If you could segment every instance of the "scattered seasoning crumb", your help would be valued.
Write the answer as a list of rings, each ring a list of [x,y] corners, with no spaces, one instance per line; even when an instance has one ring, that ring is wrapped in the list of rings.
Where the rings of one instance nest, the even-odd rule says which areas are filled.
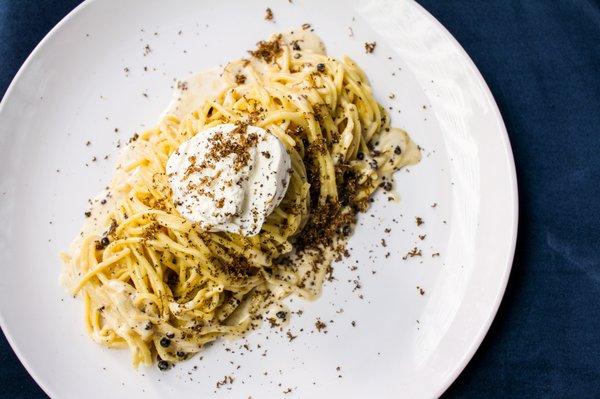
[[[318,319],[315,324],[315,326],[319,332],[320,332],[326,328],[327,326],[324,322],[319,319]]]
[[[286,319],[286,312],[284,311],[278,311],[276,314],[276,315],[279,319],[284,320]]]
[[[371,54],[369,53],[373,53],[376,47],[377,43],[375,42],[366,42],[364,45],[366,53]]]
[[[266,11],[266,13],[264,19],[268,21],[273,21],[274,19],[274,15],[271,8],[267,8]]]
[[[426,237],[426,235],[420,235],[417,237],[421,240],[424,240]]]
[[[423,296],[425,294],[425,290],[422,288],[418,286],[416,287],[420,295]]]
[[[349,37],[353,37],[354,35],[353,29],[350,27],[348,27],[348,29]]]
[[[433,252],[432,257],[439,257],[440,255],[440,253],[438,252],[434,253]]]
[[[233,383],[234,379],[232,376],[228,375],[224,377],[223,380],[217,382],[216,384],[216,388],[220,388],[225,385]]]
[[[91,141],[88,140],[85,144],[86,146],[90,146],[91,145]]]
[[[352,327],[356,327],[356,321],[351,321],[351,323]]]
[[[420,226],[424,224],[424,222],[422,218],[417,216],[415,219],[417,226]]]
[[[91,215],[91,211],[88,211],[84,212],[85,217],[90,217]]]
[[[159,370],[164,371],[168,370],[170,367],[170,363],[166,361],[161,359],[162,360],[159,360],[157,365],[158,365]]]
[[[298,337],[294,335],[291,333],[292,332],[288,330],[286,334],[286,335],[289,340],[289,342],[290,342],[297,338]]]
[[[394,93],[390,93],[388,97],[390,98],[388,99],[394,99],[396,97]]]
[[[284,394],[288,394],[292,392],[292,388],[290,388],[288,387],[287,389],[283,391]]]
[[[177,84],[177,89],[184,91],[188,90],[188,83],[185,81],[178,81]]]
[[[277,35],[273,40],[269,41],[260,41],[257,45],[257,49],[253,51],[248,51],[252,56],[256,58],[262,59],[268,63],[272,63],[283,51],[281,47],[280,41],[282,37],[281,35]]]
[[[246,76],[245,75],[241,73],[237,73],[235,76],[235,78],[236,84],[240,84],[238,85],[244,84],[246,80]]]
[[[387,247],[387,245],[386,240],[382,238],[381,240],[381,244],[383,247]]]
[[[307,30],[311,29],[311,24],[309,23],[303,23],[301,26],[303,30]]]
[[[437,205],[437,203],[433,203],[431,206],[431,208],[435,208]]]
[[[274,328],[278,327],[278,323],[276,319],[271,317],[272,318],[267,318],[267,320],[270,324],[271,329],[272,328]]]
[[[150,44],[146,44],[144,47],[144,51],[143,55],[146,56],[150,53],[152,52],[152,50],[149,45]]]
[[[422,255],[422,251],[416,247],[415,247],[407,253],[402,259],[405,260],[409,258],[418,257],[416,256],[421,257]]]

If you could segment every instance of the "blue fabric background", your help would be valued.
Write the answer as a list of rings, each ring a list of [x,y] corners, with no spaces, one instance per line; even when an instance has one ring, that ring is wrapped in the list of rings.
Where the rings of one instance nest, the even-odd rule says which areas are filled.
[[[488,335],[472,361],[444,396],[448,398],[588,398],[600,396],[600,158],[600,2],[592,0],[519,0],[508,1],[458,0],[419,0],[422,4],[449,29],[475,61],[491,88],[507,125],[516,160],[519,183],[521,217],[515,262],[504,301]],[[0,0],[0,93],[4,92],[25,58],[48,31],[80,1],[74,0]],[[2,335],[0,335],[0,396],[8,398],[35,398],[45,396],[18,361]]]

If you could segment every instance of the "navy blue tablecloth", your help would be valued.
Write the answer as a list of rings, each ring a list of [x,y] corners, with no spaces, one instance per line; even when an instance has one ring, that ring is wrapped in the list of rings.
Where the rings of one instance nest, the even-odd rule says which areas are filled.
[[[587,398],[600,397],[600,109],[600,2],[596,0],[515,0],[511,1],[453,0],[420,0],[421,4],[442,22],[470,54],[491,88],[506,123],[515,155],[519,183],[521,216],[515,262],[506,294],[497,317],[481,347],[466,369],[443,397],[450,398]],[[4,92],[25,58],[48,31],[80,1],[74,0],[0,0],[0,94]],[[0,396],[8,398],[35,398],[45,396],[16,358],[5,339],[0,334]]]

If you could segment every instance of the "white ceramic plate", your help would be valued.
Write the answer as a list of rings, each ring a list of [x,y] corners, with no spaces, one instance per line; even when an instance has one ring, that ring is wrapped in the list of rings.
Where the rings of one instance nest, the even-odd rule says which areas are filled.
[[[4,332],[24,365],[48,394],[58,398],[164,397],[295,398],[434,397],[442,394],[469,361],[491,324],[507,283],[516,239],[517,197],[513,159],[505,128],[488,88],[472,62],[448,32],[415,2],[390,0],[261,2],[229,1],[96,0],[83,3],[52,30],[30,56],[11,85],[0,107],[0,321]],[[133,133],[153,124],[170,99],[173,79],[241,56],[259,40],[273,32],[299,26],[307,21],[324,40],[332,56],[351,55],[367,72],[379,101],[392,108],[393,125],[405,128],[425,151],[422,163],[398,174],[399,205],[379,196],[372,211],[363,217],[351,244],[353,257],[335,266],[336,282],[326,284],[322,297],[316,303],[293,299],[290,306],[305,312],[293,318],[289,330],[298,337],[290,343],[283,333],[265,327],[241,341],[219,341],[199,356],[163,374],[155,368],[132,370],[127,351],[107,350],[93,343],[83,331],[81,303],[67,296],[57,282],[61,266],[56,253],[66,248],[82,224],[87,199],[99,192],[111,176],[117,141],[125,142]],[[326,321],[328,334],[313,331],[317,316]],[[424,255],[403,260],[403,256],[416,245]],[[215,383],[230,374],[235,381],[216,390]],[[267,6],[274,10],[275,23],[262,20]],[[366,55],[363,43],[377,41],[376,52]],[[417,215],[426,222],[419,228],[414,221]],[[246,342],[253,352],[238,349]],[[153,50],[144,56],[145,44]]]

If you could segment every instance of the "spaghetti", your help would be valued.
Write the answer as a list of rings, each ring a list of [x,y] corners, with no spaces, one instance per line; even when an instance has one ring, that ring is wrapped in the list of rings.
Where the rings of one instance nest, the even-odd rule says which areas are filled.
[[[292,292],[306,298],[316,298],[333,259],[344,249],[345,240],[353,229],[357,213],[367,209],[371,195],[380,185],[389,190],[394,170],[419,161],[419,150],[404,131],[389,127],[389,117],[375,99],[364,72],[349,57],[338,60],[327,56],[318,37],[305,31],[273,36],[269,41],[260,42],[249,58],[229,63],[210,85],[217,90],[192,108],[181,101],[153,128],[133,137],[122,157],[113,180],[91,211],[89,220],[69,253],[62,255],[65,265],[63,281],[73,294],[83,297],[87,330],[94,340],[109,347],[128,347],[132,353],[134,366],[153,363],[158,357],[159,366],[185,359],[218,337],[239,335],[258,324],[266,312]],[[182,217],[175,208],[165,168],[168,158],[182,143],[201,131],[223,123],[243,123],[261,127],[277,137],[285,146],[291,158],[291,175],[288,190],[282,202],[267,218],[259,234],[248,237],[231,233],[202,231],[198,226]],[[193,85],[182,84],[182,97],[194,98]]]

